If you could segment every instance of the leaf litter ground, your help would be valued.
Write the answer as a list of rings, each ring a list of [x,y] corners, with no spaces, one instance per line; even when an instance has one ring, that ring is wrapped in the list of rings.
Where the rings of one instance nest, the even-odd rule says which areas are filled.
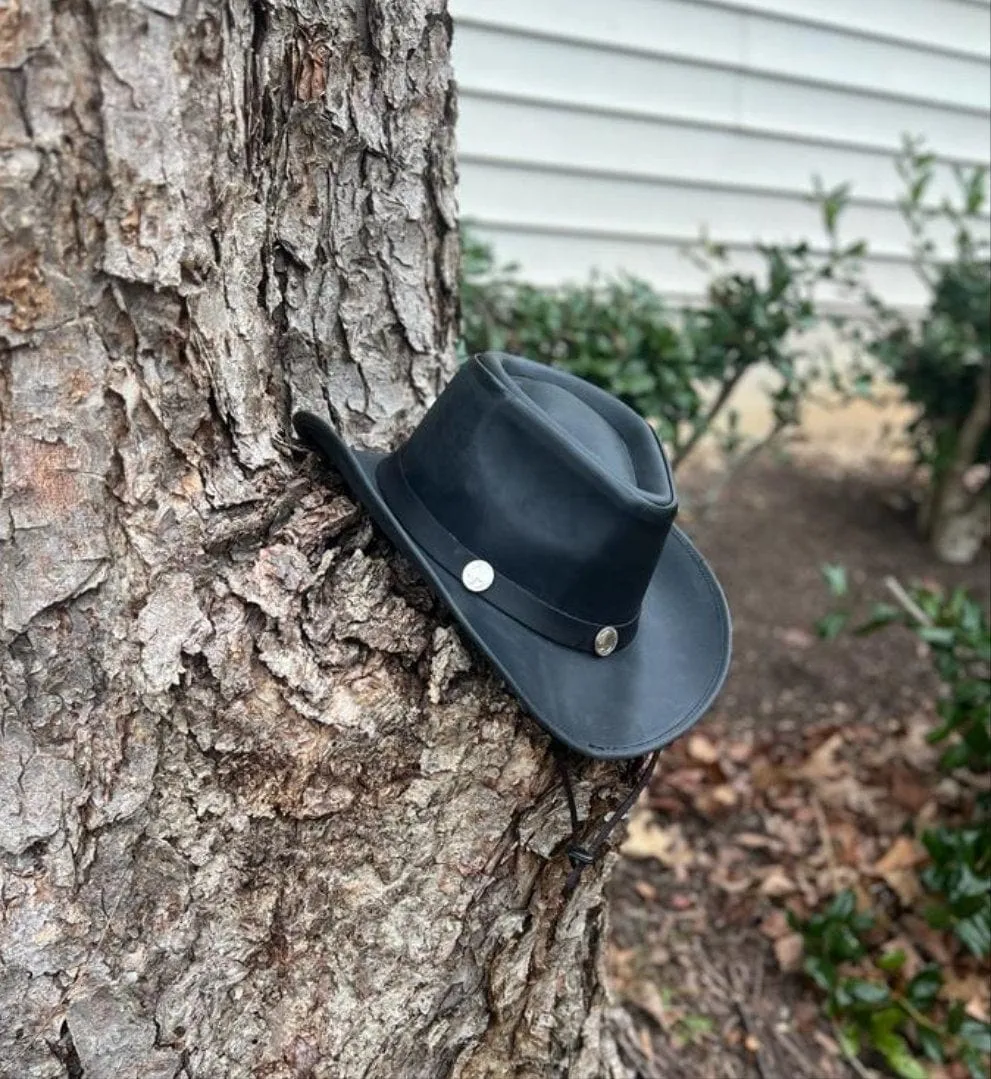
[[[611,984],[634,1018],[634,1053],[645,1079],[821,1079],[874,1073],[844,1060],[831,1026],[799,973],[803,942],[789,927],[787,911],[801,916],[845,886],[881,912],[890,948],[905,950],[909,966],[935,960],[949,965],[946,994],[977,1016],[988,1019],[988,971],[954,951],[922,919],[919,871],[925,856],[916,836],[931,822],[966,814],[976,790],[940,775],[926,735],[934,726],[934,682],[923,647],[905,631],[819,643],[813,625],[830,604],[818,570],[824,562],[844,564],[868,601],[880,598],[884,574],[949,586],[964,584],[987,599],[987,567],[941,568],[913,536],[891,476],[840,476],[824,468],[764,462],[735,479],[696,530],[729,595],[735,618],[736,655],[733,673],[716,713],[665,753],[654,782],[633,814],[612,888]]]

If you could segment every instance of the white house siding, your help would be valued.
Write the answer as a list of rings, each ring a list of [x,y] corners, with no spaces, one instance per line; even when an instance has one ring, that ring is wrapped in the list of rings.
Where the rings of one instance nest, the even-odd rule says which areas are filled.
[[[923,136],[942,161],[935,198],[952,187],[952,165],[987,164],[991,156],[991,5],[988,0],[451,0],[455,23],[454,60],[460,91],[459,145],[461,216],[506,259],[517,260],[531,280],[551,282],[585,277],[591,270],[635,272],[674,297],[699,294],[705,278],[683,254],[703,230],[730,247],[739,266],[754,263],[754,241],[822,240],[819,215],[808,199],[814,173],[828,185],[851,181],[854,196],[845,220],[844,238],[869,241],[869,274],[889,301],[914,307],[924,296],[908,259],[908,238],[895,203],[901,189],[893,164],[904,132]]]

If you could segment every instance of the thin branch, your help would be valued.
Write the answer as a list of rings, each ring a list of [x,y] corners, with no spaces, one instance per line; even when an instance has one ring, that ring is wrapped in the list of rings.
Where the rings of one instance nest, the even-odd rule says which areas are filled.
[[[836,1039],[844,1058],[847,1062],[857,1073],[863,1079],[876,1079],[877,1073],[865,1067],[856,1055],[849,1052],[837,1027],[834,1021],[834,1030],[837,1036]]]
[[[826,857],[834,892],[839,890],[839,878],[838,865],[829,825],[821,802],[817,795],[812,794],[812,806],[816,817],[822,843]]]
[[[737,368],[729,379],[724,379],[717,395],[704,417],[694,425],[692,432],[687,442],[677,450],[673,456],[672,465],[675,470],[679,468],[694,449],[699,441],[710,428],[715,418],[722,409],[733,391],[745,372],[746,368]]]
[[[934,478],[934,485],[925,523],[927,532],[932,537],[948,516],[963,509],[969,500],[964,481],[967,470],[976,460],[981,443],[991,423],[991,359],[986,359],[979,375],[972,407],[960,427],[952,460],[946,470]]]
[[[888,575],[883,580],[884,585],[904,610],[920,625],[928,627],[933,626],[933,621],[911,597],[895,577]]]
[[[753,1046],[752,1051],[754,1056],[756,1067],[761,1079],[771,1079],[766,1066],[762,1051],[761,1039],[755,1029],[743,1000],[743,989],[739,980],[730,968],[726,968],[727,979],[732,990],[733,1003],[739,1017],[742,1026]]]
[[[791,1038],[779,1034],[777,1044],[781,1045],[803,1069],[802,1073],[803,1079],[809,1079],[816,1074],[816,1066],[809,1057],[805,1055]]]
[[[789,424],[779,417],[767,435],[751,444],[747,449],[730,459],[716,481],[710,486],[695,512],[698,518],[703,518],[712,508],[731,478],[747,464],[776,441]]]

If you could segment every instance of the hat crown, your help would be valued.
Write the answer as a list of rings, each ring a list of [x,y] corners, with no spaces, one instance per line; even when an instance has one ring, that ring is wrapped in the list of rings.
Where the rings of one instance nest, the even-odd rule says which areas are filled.
[[[409,439],[389,459],[426,511],[458,542],[512,582],[569,616],[605,626],[636,619],[677,509],[670,469],[652,429],[635,413],[610,395],[565,372],[499,353],[483,353],[463,365]]]

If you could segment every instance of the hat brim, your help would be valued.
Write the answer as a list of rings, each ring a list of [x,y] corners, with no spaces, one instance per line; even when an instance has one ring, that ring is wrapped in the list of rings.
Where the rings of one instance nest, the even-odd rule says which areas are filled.
[[[330,425],[311,412],[298,412],[292,420],[300,437],[340,472],[349,487],[394,544],[417,565],[424,577],[535,719],[550,734],[580,754],[601,759],[632,758],[665,746],[696,724],[718,693],[728,672],[731,649],[731,626],[728,605],[714,574],[683,531],[673,526],[644,599],[636,637],[629,645],[605,658],[565,647],[534,632],[473,593],[418,546],[391,511],[376,481],[376,467],[385,454],[349,448]]]

